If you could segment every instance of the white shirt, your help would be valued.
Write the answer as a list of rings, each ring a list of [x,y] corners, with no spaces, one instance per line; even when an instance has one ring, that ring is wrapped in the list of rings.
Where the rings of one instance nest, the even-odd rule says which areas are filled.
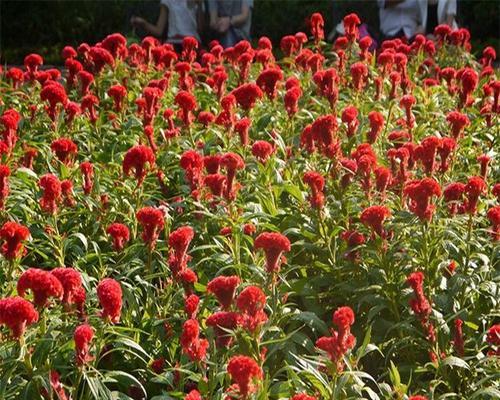
[[[189,36],[195,37],[198,40],[200,40],[197,30],[196,11],[196,7],[191,5],[193,4],[187,0],[161,0],[161,5],[166,6],[168,10],[168,37],[167,41],[173,43],[180,43],[184,37]]]
[[[380,27],[383,34],[387,36],[393,36],[402,30],[407,38],[412,38],[415,34],[416,30],[419,25],[423,25],[427,7],[427,1],[423,0],[405,0],[402,2],[390,7],[385,8],[385,0],[378,0],[379,9]]]

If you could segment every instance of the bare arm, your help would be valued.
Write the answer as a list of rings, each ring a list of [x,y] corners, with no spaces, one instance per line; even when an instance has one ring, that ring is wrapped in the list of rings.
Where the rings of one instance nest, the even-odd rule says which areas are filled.
[[[156,37],[160,37],[162,36],[166,26],[168,18],[168,8],[162,4],[160,7],[160,13],[158,18],[156,24],[152,24],[140,17],[132,17],[131,21],[133,26],[138,26],[145,30],[149,34]]]
[[[248,5],[246,4],[242,4],[242,11],[240,14],[232,16],[231,19],[231,24],[236,27],[238,27],[242,25],[246,22],[250,15],[250,9]]]

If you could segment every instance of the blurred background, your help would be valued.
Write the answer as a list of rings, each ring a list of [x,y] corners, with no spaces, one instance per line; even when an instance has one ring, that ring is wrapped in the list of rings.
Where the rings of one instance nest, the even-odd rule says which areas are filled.
[[[140,32],[133,32],[129,21],[132,15],[140,15],[154,22],[158,16],[159,8],[159,0],[54,0],[46,1],[0,0],[0,60],[2,64],[21,64],[25,55],[31,52],[37,52],[43,56],[46,64],[61,64],[60,51],[67,44],[75,46],[83,42],[93,44],[112,32],[121,32],[131,39],[140,40]],[[284,35],[306,30],[306,17],[319,10],[325,18],[325,32],[329,32],[348,12],[356,12],[365,23],[376,33],[379,25],[377,4],[374,0],[254,0],[252,20],[252,35],[255,40],[263,34],[279,44],[279,39]],[[458,8],[457,19],[460,26],[468,28],[472,35],[473,51],[480,51],[487,45],[492,45],[500,52],[500,0],[458,0]]]

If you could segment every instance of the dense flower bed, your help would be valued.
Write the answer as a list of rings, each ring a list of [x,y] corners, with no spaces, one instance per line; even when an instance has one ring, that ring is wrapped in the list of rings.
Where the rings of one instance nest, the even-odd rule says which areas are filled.
[[[283,37],[280,46],[285,58],[275,61],[270,40],[261,37],[255,50],[245,41],[225,50],[213,42],[209,52],[198,53],[196,40],[185,38],[181,55],[151,38],[129,46],[120,34],[110,35],[95,46],[64,47],[65,71],[44,70],[40,55],[27,55],[24,70],[13,68],[1,72],[0,204],[1,209],[0,399],[55,399],[358,399],[497,398],[500,340],[498,279],[500,226],[498,149],[500,137],[498,123],[500,84],[491,65],[497,54],[487,47],[478,63],[469,53],[469,32],[438,26],[435,43],[418,35],[412,44],[387,40],[377,54],[369,53],[370,38],[358,39],[356,14],[345,17],[346,34],[332,46],[324,43],[322,15],[311,16],[311,38],[303,33]]]

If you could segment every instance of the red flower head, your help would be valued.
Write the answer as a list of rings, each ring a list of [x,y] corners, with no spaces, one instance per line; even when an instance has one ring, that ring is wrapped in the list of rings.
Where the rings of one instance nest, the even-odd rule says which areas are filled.
[[[50,174],[46,174],[40,178],[38,183],[43,192],[42,198],[40,200],[40,205],[43,210],[49,213],[53,214],[57,211],[58,203],[60,203],[61,199],[62,192],[61,183],[58,178],[54,175]]]
[[[370,126],[370,130],[367,134],[367,141],[373,144],[382,131],[385,121],[383,115],[379,112],[375,111],[371,111],[368,115],[369,122]]]
[[[197,119],[197,121],[205,127],[207,127],[215,121],[215,115],[212,113],[208,111],[202,111],[198,114]]]
[[[408,400],[427,400],[429,399],[425,396],[419,395],[413,395],[415,396],[410,396]]]
[[[419,160],[422,162],[424,169],[427,174],[431,174],[436,169],[435,164],[435,159],[437,152],[441,145],[441,141],[437,136],[432,136],[424,139],[415,149],[415,159]]]
[[[438,147],[438,152],[440,156],[441,160],[440,171],[445,172],[449,169],[449,157],[457,145],[455,139],[446,137],[441,139],[439,149]]]
[[[114,58],[124,58],[128,55],[126,39],[122,34],[118,33],[114,33],[107,36],[101,43],[103,48],[107,50],[111,53]]]
[[[356,91],[361,91],[365,85],[368,74],[368,69],[366,65],[362,62],[357,62],[352,64],[350,68],[353,86]]]
[[[21,297],[25,297],[26,290],[30,289],[33,293],[34,302],[37,307],[45,307],[49,297],[62,298],[63,294],[63,287],[60,281],[51,273],[37,268],[30,268],[24,272],[19,279],[17,285],[17,291]]]
[[[196,99],[192,94],[186,91],[180,91],[175,98],[175,102],[181,109],[181,118],[185,126],[189,126],[193,119],[192,112],[197,108],[197,104]]]
[[[0,325],[6,325],[10,330],[13,337],[18,339],[24,334],[26,327],[38,321],[38,313],[30,302],[20,297],[17,296],[0,299]]]
[[[476,88],[478,83],[478,74],[474,69],[470,68],[466,68],[462,70],[460,75],[461,85],[460,99],[463,106],[470,106],[474,101],[472,94]]]
[[[263,310],[266,303],[266,296],[260,288],[256,286],[248,286],[238,295],[236,302],[238,309],[243,313],[242,318],[242,323],[245,328],[250,331],[253,332],[261,325],[267,321],[267,316]]]
[[[470,120],[466,115],[461,113],[457,111],[452,111],[447,115],[446,120],[450,123],[452,136],[456,139],[462,136],[464,128],[470,125]]]
[[[184,400],[203,400],[200,393],[196,389],[192,389],[185,397]]]
[[[62,302],[68,305],[75,303],[75,298],[81,291],[83,289],[82,284],[81,274],[73,268],[67,267],[62,267],[54,269],[50,273],[53,275],[59,280],[62,285],[63,289],[63,295]]]
[[[208,174],[218,174],[222,156],[218,154],[214,154],[216,155],[208,155],[203,157],[203,164]]]
[[[99,299],[100,304],[103,309],[100,314],[104,319],[108,319],[113,323],[119,322],[122,306],[122,290],[120,284],[115,280],[111,278],[105,278],[98,284],[97,289],[97,295]]]
[[[297,51],[299,47],[299,44],[296,37],[292,35],[286,35],[281,38],[280,43],[280,47],[283,52],[285,56],[289,57]]]
[[[171,268],[174,276],[185,269],[190,256],[187,256],[187,250],[191,242],[194,237],[194,231],[192,227],[188,226],[183,226],[174,231],[170,233],[169,238],[170,254],[171,254],[169,262]]]
[[[312,208],[322,208],[324,201],[324,194],[323,192],[325,184],[325,180],[323,176],[317,172],[313,171],[309,171],[304,174],[303,178],[303,182],[309,186],[312,192],[309,198],[310,203]]]
[[[414,295],[415,297],[410,300],[410,305],[415,314],[420,318],[425,321],[431,313],[431,306],[424,294],[423,289],[424,274],[421,272],[414,272],[407,277],[406,283],[411,286],[414,291]]]
[[[216,343],[217,347],[222,348],[226,348],[231,346],[233,338],[231,334],[226,331],[230,330],[234,330],[240,325],[241,321],[240,315],[235,312],[231,312],[221,311],[215,313],[208,317],[206,321],[206,325],[213,328],[216,336]]]
[[[66,180],[61,181],[61,187],[62,197],[64,201],[64,205],[68,207],[73,207],[77,204],[73,196],[73,184],[71,180],[70,179],[66,179]]]
[[[128,227],[126,225],[119,223],[113,223],[107,228],[106,232],[112,237],[114,250],[118,252],[122,250],[128,241],[130,236]]]
[[[488,170],[488,166],[491,160],[491,159],[487,154],[483,154],[479,156],[478,156],[477,160],[479,161],[481,170],[480,173],[481,177],[485,180],[487,179]]]
[[[77,327],[74,332],[73,338],[75,343],[76,363],[80,366],[84,364],[93,359],[89,354],[90,344],[94,336],[94,329],[90,325],[86,324],[82,324]]]
[[[75,58],[76,58],[78,54],[74,48],[70,46],[65,46],[61,52],[61,55],[64,60]]]
[[[409,209],[414,213],[423,221],[430,221],[434,212],[435,206],[430,203],[432,196],[441,196],[441,189],[438,182],[431,178],[423,178],[425,179],[411,181],[406,184],[404,188],[404,194],[409,197],[410,201]]]
[[[284,96],[284,100],[285,108],[289,116],[290,117],[291,117],[298,112],[298,102],[299,100],[302,95],[302,91],[300,87],[301,86],[292,86],[291,88],[287,90]]]
[[[391,216],[391,212],[387,207],[383,206],[371,206],[362,211],[360,218],[361,222],[366,226],[370,227],[374,233],[376,233],[383,238],[386,236],[386,232],[384,231],[383,224],[386,218]]]
[[[82,187],[84,191],[85,194],[88,195],[91,193],[93,185],[93,181],[92,180],[94,172],[93,168],[93,164],[87,161],[86,161],[80,164],[80,170],[83,175],[84,182]]]
[[[316,397],[307,395],[308,394],[303,393],[301,394],[297,394],[292,397],[291,400],[318,400]]]
[[[464,354],[464,341],[462,328],[463,322],[462,320],[458,318],[454,320],[455,331],[454,335],[453,344],[454,348],[459,356],[462,357]]]
[[[235,153],[230,152],[223,155],[221,159],[221,165],[225,167],[227,173],[226,178],[226,184],[225,191],[224,195],[227,200],[233,200],[236,196],[236,192],[233,188],[234,180],[235,182],[236,171],[240,170],[245,168],[245,163],[239,155]]]
[[[376,189],[383,195],[384,195],[387,188],[391,183],[392,181],[392,174],[390,169],[383,166],[381,166],[374,169],[374,173],[376,178]]]
[[[8,178],[10,175],[10,168],[6,165],[0,164],[0,209],[3,209],[5,205],[5,201],[9,193],[9,183]]]
[[[283,252],[288,252],[292,249],[288,238],[280,233],[272,232],[263,232],[255,238],[254,247],[256,249],[263,249],[266,257],[266,269],[269,273],[278,272],[280,267],[279,263]]]
[[[144,180],[149,169],[153,168],[155,164],[155,156],[152,149],[150,147],[142,145],[136,145],[128,150],[124,157],[123,164],[123,172],[128,177],[133,169],[135,177],[137,180],[137,186],[140,186]],[[146,167],[148,163],[149,167]]]
[[[24,59],[24,65],[28,72],[31,81],[35,78],[38,71],[38,67],[42,65],[43,65],[43,59],[40,55],[32,53],[32,54],[27,55]]]
[[[358,115],[358,111],[356,107],[354,106],[347,106],[343,111],[341,116],[342,122],[343,122],[347,124],[347,135],[348,137],[352,137],[355,133],[359,125],[359,120],[357,119]]]
[[[7,221],[0,229],[0,238],[4,243],[2,244],[1,251],[4,257],[8,260],[12,260],[20,257],[23,255],[24,249],[22,242],[28,239],[30,235],[30,232],[28,228],[15,222]]]
[[[225,186],[226,178],[225,176],[217,173],[218,174],[213,174],[207,175],[204,179],[204,184],[208,187],[209,187],[211,192],[213,196],[219,197],[222,196],[223,191]]]
[[[311,33],[315,39],[315,43],[317,44],[322,40],[324,39],[324,20],[321,14],[319,13],[315,13],[311,15],[310,20],[310,25]]]
[[[256,84],[252,83],[247,83],[239,86],[231,92],[235,97],[237,102],[243,109],[247,111],[254,107],[255,104],[258,99],[262,98],[263,94],[260,88]]]
[[[241,355],[235,355],[229,361],[227,367],[228,374],[230,375],[232,380],[236,385],[240,395],[245,399],[250,394],[256,391],[255,382],[262,379],[263,374],[261,369],[257,363],[252,358]]]
[[[311,127],[312,135],[314,141],[321,150],[323,154],[329,157],[333,157],[337,150],[337,144],[335,140],[336,133],[337,129],[337,123],[336,118],[332,115],[326,115],[317,118],[313,123]]]
[[[358,36],[358,30],[357,26],[361,24],[361,22],[357,14],[353,13],[351,13],[343,18],[343,23],[345,32],[345,36],[351,41],[357,40]]]
[[[180,338],[180,342],[184,353],[188,355],[192,361],[200,361],[204,359],[206,355],[206,351],[208,347],[208,341],[205,339],[199,339],[199,323],[194,319],[190,319],[185,322],[183,326],[183,330]]]
[[[164,215],[161,209],[150,207],[144,207],[137,212],[136,216],[138,221],[141,225],[143,230],[142,234],[142,238],[145,243],[153,250],[160,233],[164,226]]]
[[[240,138],[241,145],[244,146],[248,145],[249,139],[249,130],[251,126],[252,122],[250,118],[246,117],[240,119],[235,123],[234,128],[235,130],[238,134]]]
[[[494,325],[489,328],[486,337],[486,342],[492,346],[500,347],[500,324],[495,324],[497,325]],[[500,350],[500,349],[497,349],[497,356]]]
[[[127,91],[125,87],[121,85],[114,85],[109,88],[107,94],[112,98],[113,98],[114,105],[114,109],[116,112],[120,112],[122,108],[123,104],[123,100],[125,99],[127,95]]]
[[[343,357],[348,351],[354,347],[356,340],[349,330],[354,321],[354,313],[350,307],[340,307],[334,312],[333,319],[334,324],[338,326],[338,331],[332,330],[332,336],[319,338],[316,342],[316,347],[317,347],[327,353],[330,359],[336,366],[337,371],[340,372],[343,370]]]
[[[185,298],[184,310],[186,313],[188,318],[191,319],[196,318],[196,315],[198,311],[200,300],[198,296],[194,294],[191,294]]]
[[[465,189],[465,184],[458,182],[454,182],[445,187],[443,191],[444,198],[446,203],[448,203],[448,207],[451,215],[455,215],[459,210],[459,206],[458,202],[462,200]]]
[[[406,125],[408,129],[411,129],[414,125],[415,119],[412,113],[412,107],[416,104],[416,100],[414,96],[410,94],[408,94],[401,97],[400,102],[400,106],[405,109],[406,119]]]
[[[180,164],[181,168],[185,171],[186,178],[190,185],[192,191],[197,189],[200,184],[204,158],[201,154],[194,150],[186,150],[182,155],[180,159]]]
[[[475,214],[477,210],[477,204],[480,196],[486,192],[487,186],[483,178],[476,176],[471,177],[465,187],[464,191],[467,198],[464,204],[465,211],[471,214]]]
[[[67,165],[71,164],[78,151],[77,145],[69,138],[59,138],[61,139],[54,140],[51,144],[51,150],[55,153],[57,157],[62,163]]]
[[[219,276],[210,281],[207,286],[207,291],[215,295],[222,308],[226,310],[230,308],[233,302],[237,286],[240,284],[240,279],[236,276]]]
[[[269,157],[273,154],[274,150],[275,150],[273,145],[266,141],[260,140],[253,143],[252,148],[252,153],[261,163],[265,163]]]
[[[51,81],[44,86],[40,93],[40,97],[42,101],[46,101],[50,104],[47,109],[47,112],[52,121],[55,121],[58,112],[57,109],[57,105],[60,104],[63,106],[67,103],[68,100],[66,92],[64,88],[61,84]]]
[[[495,206],[491,208],[487,211],[487,216],[489,220],[492,225],[492,235],[494,240],[500,240],[500,206]]]
[[[258,77],[256,82],[260,89],[265,92],[269,99],[274,99],[276,96],[277,83],[283,79],[283,73],[280,68],[272,67],[274,68],[269,68],[262,71]]]

